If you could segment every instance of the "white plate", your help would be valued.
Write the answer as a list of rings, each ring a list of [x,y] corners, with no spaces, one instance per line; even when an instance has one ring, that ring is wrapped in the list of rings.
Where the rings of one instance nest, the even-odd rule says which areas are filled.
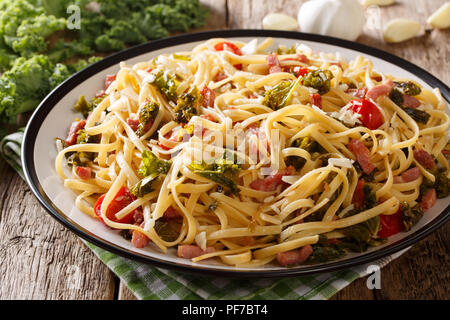
[[[22,149],[24,170],[28,182],[34,194],[50,214],[78,235],[101,247],[129,258],[183,271],[198,271],[216,274],[252,277],[270,277],[307,274],[335,270],[373,261],[398,251],[413,244],[433,231],[448,220],[450,198],[439,199],[434,207],[428,211],[416,226],[408,232],[398,234],[390,238],[388,242],[382,246],[371,248],[366,252],[361,254],[352,253],[339,260],[327,263],[314,265],[302,265],[291,268],[285,268],[275,264],[252,268],[238,268],[227,266],[215,260],[193,263],[187,259],[178,258],[174,249],[165,254],[152,244],[143,249],[134,248],[130,241],[123,239],[118,232],[108,228],[103,223],[80,212],[74,205],[76,194],[64,187],[62,181],[55,171],[54,161],[57,154],[54,142],[54,137],[65,137],[69,126],[77,115],[73,110],[73,106],[80,96],[93,97],[98,90],[103,89],[105,75],[114,74],[119,70],[119,62],[124,61],[129,65],[148,60],[162,53],[191,50],[194,46],[210,38],[220,37],[246,41],[256,38],[261,39],[268,37],[274,37],[277,44],[291,45],[295,43],[303,43],[318,51],[335,53],[339,52],[345,59],[350,60],[361,54],[373,61],[374,69],[396,76],[415,80],[426,87],[439,87],[444,97],[449,101],[450,93],[447,86],[425,71],[406,61],[382,51],[359,44],[329,37],[291,32],[251,30],[233,30],[209,32],[179,36],[152,42],[125,50],[109,57],[76,74],[50,93],[34,113],[27,127]]]

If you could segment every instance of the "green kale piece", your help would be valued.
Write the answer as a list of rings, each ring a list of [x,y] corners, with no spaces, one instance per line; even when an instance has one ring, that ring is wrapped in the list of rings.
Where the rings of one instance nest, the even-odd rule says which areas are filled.
[[[159,104],[156,104],[158,103],[151,101],[153,102],[148,102],[141,110],[139,114],[139,124],[136,133],[139,137],[145,134],[145,130],[147,125],[151,121],[155,119],[159,111]]]
[[[158,219],[155,223],[155,224],[154,228],[157,234],[165,241],[170,242],[175,241],[178,237],[180,233],[181,229],[181,223],[180,223],[173,221],[166,221],[163,219]]]
[[[153,84],[170,100],[175,102],[178,97],[176,92],[179,85],[179,81],[176,76],[171,74],[167,72],[162,72],[162,71],[157,74],[153,74],[150,78],[149,83]]]
[[[376,198],[376,194],[368,184],[364,184],[363,188],[364,198],[364,204],[362,208],[362,211],[367,210],[374,207],[378,205],[377,199]]]
[[[424,111],[417,109],[405,107],[402,109],[411,117],[417,122],[425,124],[427,123],[430,117],[430,114],[425,111]]]
[[[415,206],[411,207],[405,202],[401,203],[402,217],[403,224],[405,228],[405,231],[409,231],[422,217],[423,215],[423,211],[418,203]]]
[[[139,175],[143,177],[147,177],[151,175],[157,174],[158,175],[163,174],[167,174],[171,166],[171,161],[162,160],[157,158],[151,151],[142,151],[142,162],[138,172]]]
[[[138,197],[142,197],[147,194],[153,191],[152,186],[152,182],[156,180],[159,176],[160,175],[155,173],[148,176],[144,178],[130,188],[130,192],[135,196]]]
[[[286,106],[289,102],[294,92],[302,79],[300,76],[297,80],[293,81],[283,81],[281,82],[271,89],[267,90],[262,103],[272,109],[277,110]]]
[[[305,137],[296,139],[291,143],[291,147],[301,148],[309,152],[309,153],[318,152],[320,148],[320,146],[315,140],[308,136]],[[286,159],[286,164],[289,165],[293,165],[296,170],[300,170],[304,165],[306,161],[304,158],[295,156],[288,156]]]
[[[292,45],[292,46],[288,48],[289,47],[278,46],[276,52],[278,55],[289,54],[295,54],[297,46],[296,45]]]
[[[54,71],[54,67],[45,56],[39,55],[29,59],[21,58],[16,59],[11,69],[3,74],[0,78],[0,122],[15,122],[16,116],[21,113],[34,109],[52,88],[50,81]]]
[[[389,96],[389,97],[393,102],[399,106],[403,106],[404,101],[403,94],[401,91],[395,88],[393,88],[390,93]]]
[[[175,122],[180,123],[188,123],[191,118],[197,114],[197,109],[200,99],[200,97],[197,89],[195,88],[186,93],[185,93],[179,97],[177,101],[177,105],[174,109],[175,115]]]
[[[87,101],[83,94],[77,102],[74,107],[74,110],[83,114],[83,115],[86,119],[88,115],[93,109],[93,105]]]
[[[307,263],[315,264],[318,263],[322,263],[334,260],[341,258],[346,255],[346,251],[338,244],[332,244],[328,243],[326,236],[321,235],[318,239],[326,239],[326,241],[321,240],[316,244],[312,245],[313,253],[308,257]]]
[[[450,195],[449,185],[450,181],[447,177],[447,172],[445,168],[436,168],[431,172],[435,177],[435,182],[424,178],[420,187],[420,195],[423,196],[429,189],[434,188],[436,191],[437,198],[444,198]]]
[[[396,86],[397,87],[401,89],[403,93],[407,94],[405,95],[414,96],[418,95],[421,93],[421,89],[418,85],[411,81],[408,81],[404,82],[394,82]]]
[[[138,183],[131,187],[130,192],[137,197],[141,197],[148,193],[152,191],[152,182],[156,180],[159,176],[163,174],[167,174],[169,170],[171,165],[171,161],[166,161],[158,158],[150,151],[142,151],[142,162],[138,172],[139,177],[140,176],[144,178],[138,182]]]
[[[435,177],[435,181],[434,186],[435,189],[437,194],[437,198],[445,198],[450,195],[450,193],[449,186],[450,182],[447,176],[447,172],[444,167],[436,170],[436,173],[434,173]]]
[[[322,95],[330,91],[331,80],[334,77],[331,71],[318,69],[319,70],[315,70],[311,71],[304,76],[303,85],[309,87],[311,87],[318,90],[318,93]]]
[[[230,192],[236,195],[239,194],[239,189],[236,183],[237,178],[240,170],[240,166],[231,161],[224,159],[217,159],[212,163],[208,164],[204,162],[193,162],[187,167],[196,174],[215,182],[224,187],[228,188]]]

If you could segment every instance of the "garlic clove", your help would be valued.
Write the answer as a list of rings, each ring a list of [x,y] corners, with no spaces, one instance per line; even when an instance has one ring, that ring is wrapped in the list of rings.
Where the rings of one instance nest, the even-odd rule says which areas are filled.
[[[395,0],[363,0],[361,1],[362,5],[363,5],[367,7],[373,5],[383,6],[387,6],[391,5],[395,3]]]
[[[422,28],[420,24],[417,21],[401,18],[397,19],[392,19],[385,27],[383,31],[383,37],[386,42],[391,43],[396,43],[408,40],[417,36],[420,32]]]
[[[438,29],[442,29],[450,27],[450,2],[448,2],[443,5],[428,18],[427,23],[433,27]]]
[[[284,14],[278,13],[270,13],[264,17],[262,24],[264,29],[281,30],[291,31],[299,29],[298,28],[298,24],[296,19],[290,16]]]

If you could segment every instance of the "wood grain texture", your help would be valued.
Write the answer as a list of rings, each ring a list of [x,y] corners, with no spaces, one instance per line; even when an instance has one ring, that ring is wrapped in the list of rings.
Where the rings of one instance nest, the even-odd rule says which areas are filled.
[[[0,166],[0,299],[114,299],[114,276],[104,264],[73,234],[52,218],[43,210],[26,185],[16,173],[1,159]]]
[[[2,159],[0,161],[0,299],[115,299],[132,300],[136,299],[129,289],[122,283],[118,284],[115,277],[78,238],[45,213],[33,196],[26,185]],[[449,236],[449,223],[447,225],[417,244],[403,256],[391,263],[381,271],[382,290],[368,290],[366,284],[366,279],[359,279],[335,295],[335,299],[450,299],[448,290],[450,273],[448,268]],[[450,64],[450,30],[429,30],[422,37],[394,45],[383,43],[379,29],[369,27],[364,30],[364,34],[358,38],[358,42],[377,47],[402,57],[429,71],[449,85],[450,75],[448,71]],[[211,13],[206,26],[194,31],[212,30],[216,29],[261,28],[263,16],[271,12],[281,12],[295,16],[304,0],[200,0],[203,4],[210,8]],[[406,17],[414,19],[424,24],[428,16],[445,2],[444,0],[397,0],[397,5],[368,11],[368,19],[379,28],[395,17]]]

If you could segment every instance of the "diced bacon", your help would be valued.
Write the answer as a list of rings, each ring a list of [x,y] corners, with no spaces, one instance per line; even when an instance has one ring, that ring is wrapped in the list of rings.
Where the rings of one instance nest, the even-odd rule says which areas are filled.
[[[76,171],[79,177],[84,180],[87,180],[91,178],[92,169],[89,167],[76,166]]]
[[[395,85],[392,80],[388,80],[386,83],[378,85],[367,91],[366,97],[369,99],[373,99],[376,102],[379,97],[384,95],[388,95],[391,91]]]
[[[348,89],[346,92],[356,97],[361,99],[365,98],[365,97],[367,93],[367,88],[359,88],[357,89]]]
[[[437,197],[436,191],[433,187],[432,189],[428,189],[425,194],[424,196],[423,194],[420,204],[419,204],[423,211],[425,211],[429,209],[435,205]]]
[[[450,158],[450,150],[442,150],[442,154],[447,158],[448,161]]]
[[[436,165],[434,160],[432,156],[429,153],[422,149],[415,149],[414,152],[414,158],[423,166],[427,169],[434,169]]]
[[[394,176],[393,183],[396,184],[401,183],[405,183],[413,181],[419,178],[421,175],[420,169],[418,167],[414,167],[414,168],[409,169],[402,173],[401,176]]]
[[[355,155],[357,161],[361,167],[365,174],[369,174],[376,168],[373,164],[370,159],[370,152],[367,148],[361,141],[354,139],[353,138],[347,146],[350,151]]]
[[[70,146],[76,143],[78,132],[79,130],[83,129],[86,123],[86,121],[84,120],[79,120],[81,121],[76,121],[72,123],[68,131],[68,133],[65,143],[66,146]]]
[[[382,80],[382,76],[378,75],[374,75],[370,77],[372,78],[370,79],[376,80],[374,81],[380,82]]]
[[[356,210],[360,210],[364,205],[365,201],[365,198],[363,190],[365,182],[363,179],[359,179],[357,185],[353,194],[352,201],[352,205],[353,203]]]
[[[202,255],[210,253],[215,252],[215,248],[213,247],[207,247],[206,250],[202,250],[199,246],[195,245],[179,245],[177,251],[178,257],[187,259],[191,259]]]
[[[140,120],[128,118],[127,121],[127,123],[133,131],[136,131],[138,128],[140,122],[138,121]]]
[[[282,177],[284,176],[288,176],[293,174],[295,170],[293,166],[289,166],[283,170],[281,170],[275,174],[264,178],[253,181],[250,185],[251,188],[256,190],[263,191],[274,191],[279,185],[283,184]]]
[[[421,105],[421,102],[417,99],[414,97],[404,94],[403,95],[403,103],[405,107],[416,109],[417,108]]]
[[[320,94],[316,93],[311,95],[310,94],[310,98],[311,104],[316,106],[320,108],[322,108],[322,98]]]
[[[296,57],[298,61],[306,64],[310,64],[310,60],[309,59],[306,55],[302,54],[297,54],[297,57]]]
[[[278,253],[277,256],[277,261],[278,261],[280,265],[284,266],[295,265],[300,264],[306,261],[311,254],[313,253],[313,249],[311,245],[307,245],[299,249],[283,252]]]
[[[164,212],[163,217],[165,220],[169,220],[174,219],[181,218],[182,216],[177,210],[172,207],[170,207]]]
[[[105,90],[109,89],[108,88],[111,84],[113,82],[116,80],[116,75],[114,74],[112,75],[107,75],[105,81]]]
[[[105,90],[101,90],[97,92],[95,96],[96,98],[100,98],[106,95],[106,94]]]
[[[215,96],[215,92],[206,86],[202,89],[201,94],[201,95],[203,99],[203,105],[205,108],[208,107],[214,107]]]
[[[134,247],[139,248],[144,248],[149,242],[149,238],[144,234],[137,230],[133,230],[132,234],[132,238],[131,241]]]
[[[272,53],[267,56],[267,61],[269,69],[269,74],[280,72],[282,72],[282,68],[281,67],[280,62],[276,53]]]
[[[418,167],[414,167],[414,168],[409,169],[402,173],[401,176],[403,181],[406,182],[410,182],[418,179],[421,175],[420,169]]]
[[[223,80],[229,77],[224,73],[221,71],[220,71],[214,76],[213,80],[214,82],[218,82]]]
[[[394,176],[393,179],[393,183],[396,184],[404,183],[404,181],[402,177],[400,176]]]

